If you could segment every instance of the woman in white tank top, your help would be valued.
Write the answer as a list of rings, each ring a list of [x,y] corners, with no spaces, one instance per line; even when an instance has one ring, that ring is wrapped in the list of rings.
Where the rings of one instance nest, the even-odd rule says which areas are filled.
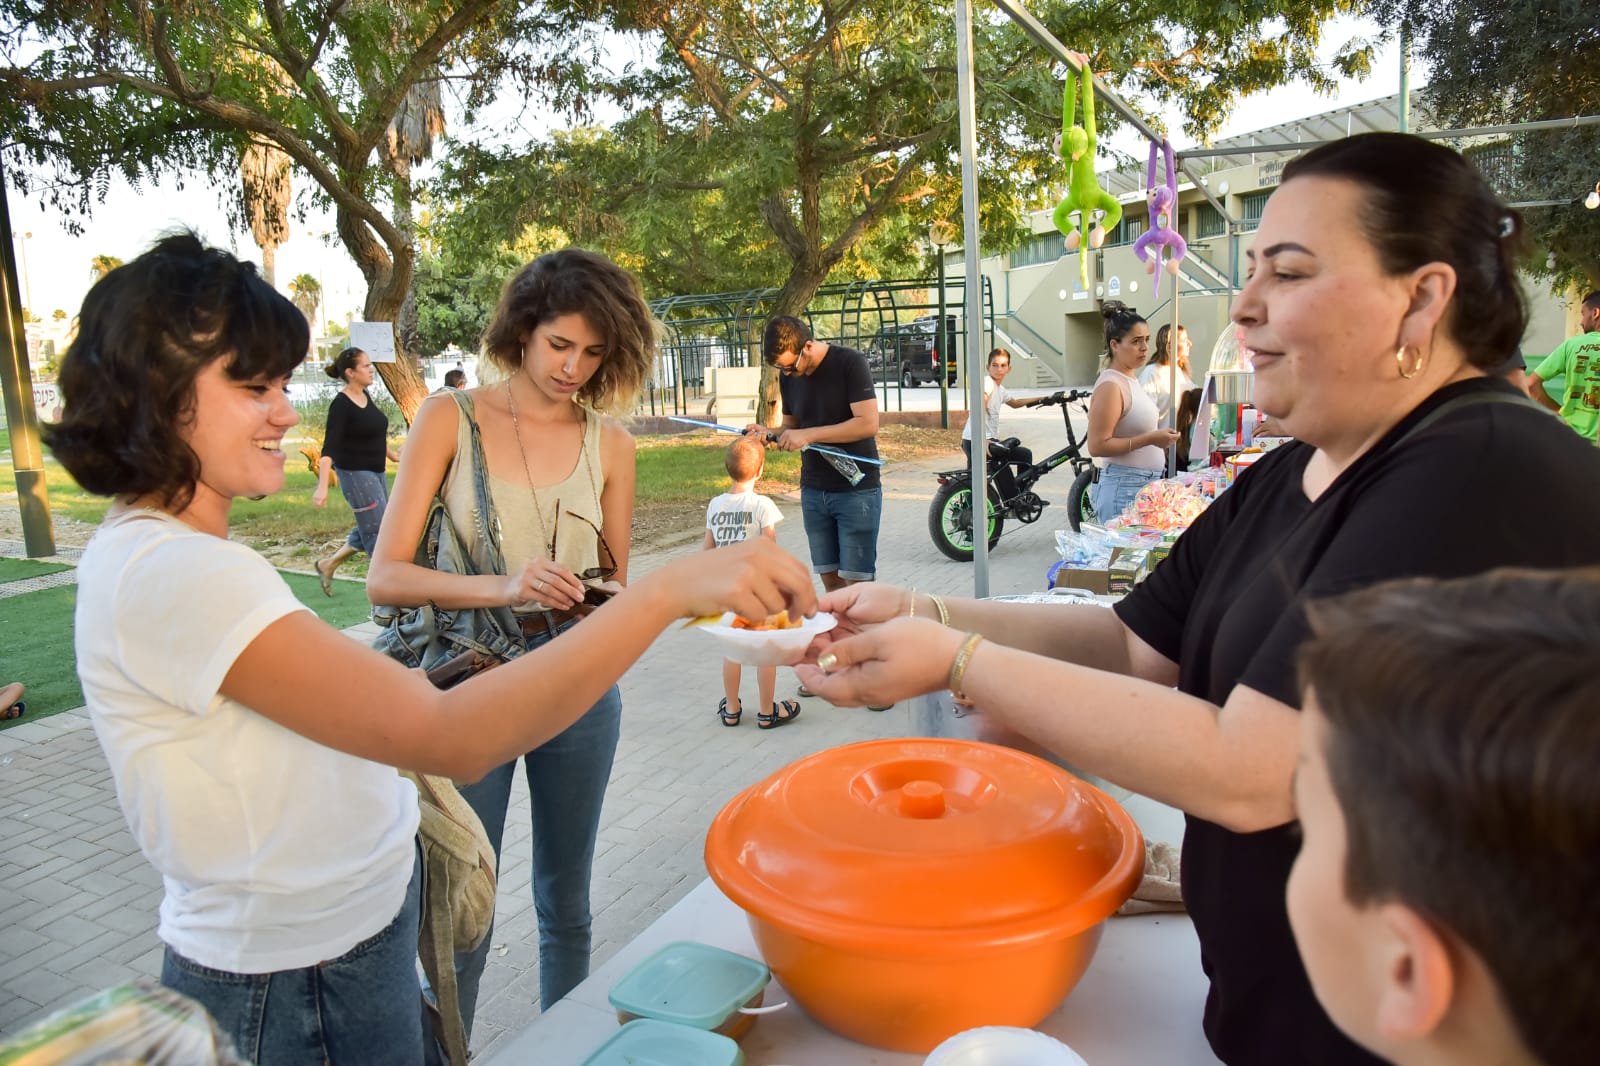
[[[1098,521],[1105,522],[1124,511],[1144,484],[1162,477],[1165,471],[1165,448],[1177,440],[1175,430],[1158,427],[1158,410],[1150,396],[1138,385],[1137,376],[1149,358],[1150,328],[1141,315],[1117,301],[1108,301],[1102,306],[1108,362],[1097,378],[1090,403],[1087,436],[1090,455],[1106,460],[1090,497]]]

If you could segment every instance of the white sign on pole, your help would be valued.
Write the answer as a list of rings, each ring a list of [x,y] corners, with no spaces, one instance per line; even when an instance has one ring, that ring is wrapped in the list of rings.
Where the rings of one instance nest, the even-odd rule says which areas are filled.
[[[351,322],[350,327],[350,345],[365,352],[373,363],[385,362],[392,363],[396,361],[393,322]]]

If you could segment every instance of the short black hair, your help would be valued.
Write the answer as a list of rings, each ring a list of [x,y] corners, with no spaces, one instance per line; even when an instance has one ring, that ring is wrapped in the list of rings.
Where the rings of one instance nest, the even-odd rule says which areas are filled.
[[[107,273],[89,291],[79,312],[79,330],[60,362],[59,384],[63,403],[62,421],[44,426],[43,439],[78,484],[93,494],[116,497],[156,496],[164,506],[180,509],[188,505],[200,474],[200,463],[180,432],[194,415],[196,377],[210,363],[226,358],[226,376],[237,381],[285,378],[304,360],[309,348],[310,328],[302,312],[258,275],[254,266],[220,249],[206,246],[193,232],[167,235],[139,257]]]
[[[783,315],[769,319],[764,328],[762,348],[762,360],[769,365],[775,365],[779,355],[792,352],[798,354],[805,344],[813,339],[813,334],[805,322],[795,316]]]
[[[1582,301],[1582,305],[1595,310],[1600,310],[1600,290],[1596,290],[1590,292],[1585,295]]]
[[[446,387],[459,389],[464,387],[466,383],[466,376],[465,371],[459,368],[455,368],[446,372],[443,381]]]

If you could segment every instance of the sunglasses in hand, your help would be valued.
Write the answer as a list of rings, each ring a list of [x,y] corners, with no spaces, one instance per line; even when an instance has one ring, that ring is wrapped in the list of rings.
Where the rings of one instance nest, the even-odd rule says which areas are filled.
[[[596,536],[599,550],[603,558],[609,560],[609,565],[588,568],[574,574],[580,582],[603,581],[613,577],[618,571],[615,555],[609,547],[602,530],[586,517],[568,510],[562,512],[559,499],[556,504],[556,519],[549,547],[551,562],[556,560],[556,537],[562,515],[575,519],[589,526]],[[616,590],[587,585],[582,603],[592,606],[602,605],[616,594]]]

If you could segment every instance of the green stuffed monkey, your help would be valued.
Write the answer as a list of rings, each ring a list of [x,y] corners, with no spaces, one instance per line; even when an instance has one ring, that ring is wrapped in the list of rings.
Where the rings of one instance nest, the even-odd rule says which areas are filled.
[[[1123,212],[1116,199],[1100,187],[1095,172],[1096,131],[1093,80],[1086,57],[1078,53],[1071,53],[1083,65],[1082,79],[1085,127],[1075,125],[1075,69],[1068,64],[1064,93],[1061,153],[1070,161],[1068,193],[1053,212],[1053,219],[1057,228],[1065,237],[1067,251],[1076,251],[1083,245],[1079,258],[1080,276],[1084,289],[1088,288],[1087,251],[1103,244],[1107,229],[1117,226]],[[1093,213],[1097,208],[1104,213],[1098,225],[1093,223]],[[1074,210],[1078,212],[1079,220],[1075,229],[1069,217]]]

